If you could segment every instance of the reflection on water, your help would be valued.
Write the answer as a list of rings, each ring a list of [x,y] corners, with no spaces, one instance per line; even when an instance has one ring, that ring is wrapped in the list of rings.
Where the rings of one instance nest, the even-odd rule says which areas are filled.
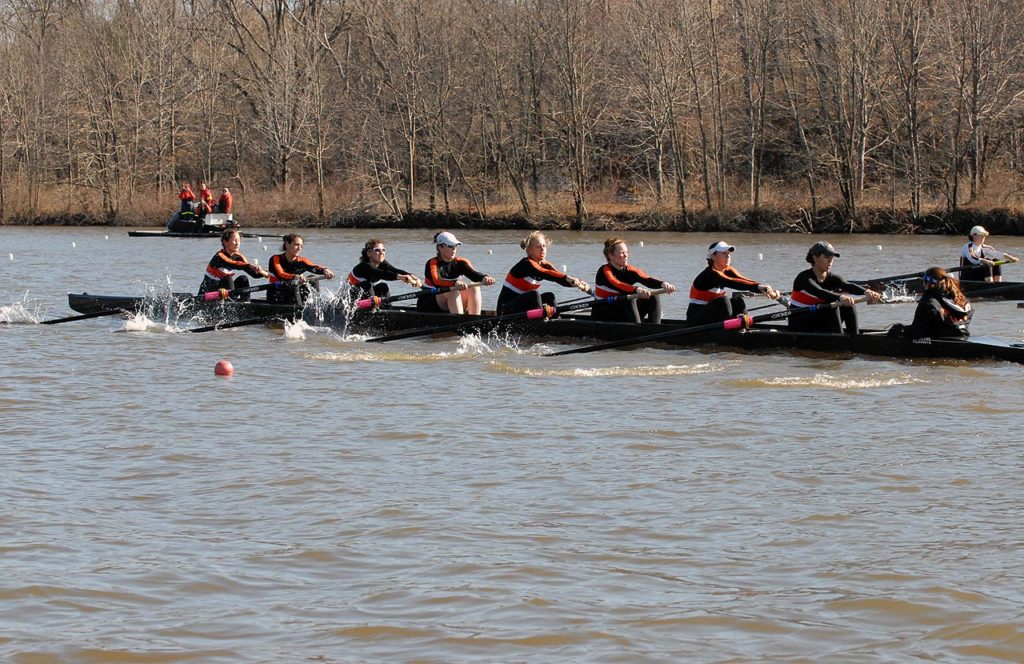
[[[193,292],[197,275],[216,246],[160,241],[134,253],[107,229],[5,229],[20,274],[37,274],[30,295],[12,272],[0,272],[1,324],[0,441],[3,445],[0,562],[0,657],[12,661],[172,662],[365,661],[898,661],[907,660],[1022,661],[1024,596],[1019,584],[1021,366],[991,362],[942,362],[641,348],[560,358],[542,357],[563,344],[487,334],[370,344],[328,325],[236,328],[203,334],[176,333],[205,322],[160,317],[100,318],[47,327],[30,323],[68,315],[65,292]],[[632,251],[638,264],[681,285],[713,237],[645,234]],[[740,271],[781,283],[801,261],[807,237],[737,237]],[[899,255],[901,265],[936,262],[944,247],[934,238],[877,238],[840,237],[846,276],[877,254]],[[365,240],[363,232],[308,232],[306,253],[343,274]],[[493,274],[519,256],[515,234],[459,232],[467,250]],[[578,271],[600,259],[600,234],[556,235],[554,260]],[[1020,337],[1020,314],[1013,303],[978,303],[979,333]],[[421,266],[431,233],[388,233],[395,264]],[[864,308],[865,325],[910,320],[911,305]],[[117,262],[130,277],[114,285],[104,267]],[[53,246],[76,253],[51,271]],[[220,358],[236,367],[230,380],[213,375]]]

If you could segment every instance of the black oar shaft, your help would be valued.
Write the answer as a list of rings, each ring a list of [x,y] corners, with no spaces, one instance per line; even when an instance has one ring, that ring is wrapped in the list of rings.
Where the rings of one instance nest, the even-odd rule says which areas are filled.
[[[40,324],[47,325],[57,324],[82,320],[126,313],[124,309],[119,308],[109,309],[73,316],[63,318],[40,321]]]
[[[279,320],[279,316],[263,317],[229,322],[225,322],[207,326],[192,328],[187,330],[191,333],[201,333],[231,328],[268,323],[275,320]]]

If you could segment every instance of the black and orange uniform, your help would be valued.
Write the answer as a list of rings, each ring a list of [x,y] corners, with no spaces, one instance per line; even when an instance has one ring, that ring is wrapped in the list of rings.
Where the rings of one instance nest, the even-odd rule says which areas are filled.
[[[233,198],[230,192],[223,192],[220,196],[217,202],[217,212],[230,214],[232,212],[233,202]]]
[[[904,329],[904,336],[914,339],[940,337],[969,337],[968,326],[973,313],[972,307],[969,301],[960,306],[939,289],[930,287],[921,297],[916,308],[914,318],[910,326]]]
[[[727,289],[754,293],[759,292],[761,284],[744,276],[730,266],[720,271],[710,265],[698,274],[691,286],[686,317],[688,324],[704,324],[723,321],[745,313],[746,309],[745,301],[739,296],[729,297]]]
[[[243,272],[256,278],[261,277],[258,267],[249,263],[248,259],[242,253],[227,254],[226,250],[222,249],[211,260],[208,265],[199,289],[199,295],[223,289],[231,290],[250,287],[248,277],[238,273]],[[239,299],[248,300],[249,294],[239,295]]]
[[[285,252],[271,257],[268,270],[271,274],[268,278],[273,287],[266,292],[268,301],[283,303],[302,303],[311,290],[318,287],[318,283],[293,285],[281,283],[294,280],[302,274],[309,273],[323,275],[327,268],[314,263],[306,257],[299,256],[293,261],[289,261]]]
[[[476,270],[469,260],[458,256],[447,262],[442,261],[440,257],[436,256],[425,263],[425,274],[424,285],[428,287],[447,288],[455,285],[460,277],[465,277],[471,281],[482,281],[487,275]],[[421,311],[436,312],[442,312],[435,294],[427,293],[417,298],[417,309]]]
[[[847,281],[843,278],[831,273],[822,281],[818,281],[812,268],[808,269],[796,275],[791,296],[791,307],[793,311],[788,320],[788,325],[796,331],[815,332],[842,333],[844,324],[847,334],[855,334],[859,331],[855,307],[846,307],[826,308],[809,312],[800,310],[819,305],[825,305],[837,302],[842,294],[863,295],[867,289]]]
[[[597,272],[594,285],[594,296],[598,298],[606,298],[632,294],[637,291],[637,284],[653,289],[663,287],[664,281],[652,277],[639,268],[628,264],[620,269],[606,262]],[[592,317],[597,320],[635,322],[660,322],[661,314],[660,300],[655,296],[648,299],[624,300],[611,303],[597,303],[592,308]]]
[[[389,296],[390,290],[386,282],[398,280],[399,276],[410,273],[394,266],[384,259],[376,268],[368,260],[362,260],[354,267],[347,277],[347,282],[353,297],[358,298],[373,296],[385,298]]]
[[[574,287],[567,274],[560,272],[548,261],[537,262],[528,257],[524,257],[512,267],[506,277],[499,295],[496,308],[497,314],[523,312],[538,308],[545,304],[555,306],[555,295],[549,292],[540,293],[541,281],[551,281],[570,288]]]

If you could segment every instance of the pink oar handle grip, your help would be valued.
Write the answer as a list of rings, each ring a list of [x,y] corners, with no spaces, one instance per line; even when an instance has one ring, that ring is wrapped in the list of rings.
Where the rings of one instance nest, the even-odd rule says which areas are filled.
[[[225,289],[218,289],[220,290],[208,292],[204,294],[204,300],[211,301],[209,300],[227,299],[229,296],[229,292]]]
[[[357,301],[356,305],[358,309],[366,309],[375,307],[379,305],[381,301],[381,297],[374,296],[374,297],[362,299]]]
[[[723,329],[727,330],[746,329],[750,327],[752,323],[749,316],[745,315],[742,315],[735,318],[727,319],[723,324]]]
[[[529,310],[526,314],[526,319],[536,319],[545,317],[545,311],[542,307],[537,309]]]

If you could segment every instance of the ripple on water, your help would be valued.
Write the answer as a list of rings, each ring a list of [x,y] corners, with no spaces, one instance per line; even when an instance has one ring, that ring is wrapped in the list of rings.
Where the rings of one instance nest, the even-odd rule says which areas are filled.
[[[743,388],[771,387],[788,388],[824,387],[842,390],[849,389],[862,389],[921,384],[928,384],[927,380],[919,379],[904,373],[892,375],[880,374],[873,374],[865,377],[847,376],[836,376],[826,373],[821,373],[811,376],[800,376],[740,379],[728,381],[733,385]]]

